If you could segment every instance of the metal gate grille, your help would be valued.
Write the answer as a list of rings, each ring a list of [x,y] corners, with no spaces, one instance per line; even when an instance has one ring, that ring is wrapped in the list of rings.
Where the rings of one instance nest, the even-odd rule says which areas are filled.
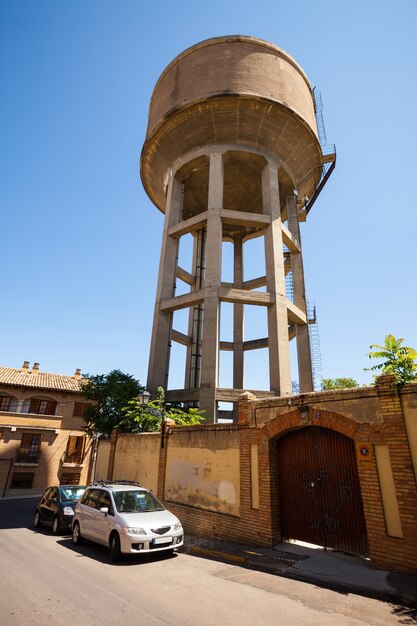
[[[362,556],[368,556],[367,536],[357,469],[354,442],[340,433],[322,427],[312,426],[288,434],[278,441],[278,453],[281,529],[282,537],[296,539]]]

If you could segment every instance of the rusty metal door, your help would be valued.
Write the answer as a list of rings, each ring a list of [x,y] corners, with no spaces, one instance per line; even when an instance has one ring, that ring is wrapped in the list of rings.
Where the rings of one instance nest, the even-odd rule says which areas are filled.
[[[368,556],[367,536],[357,469],[354,442],[344,435],[322,427],[312,426],[288,433],[278,441],[278,455],[281,531],[283,538],[299,540],[362,556]]]

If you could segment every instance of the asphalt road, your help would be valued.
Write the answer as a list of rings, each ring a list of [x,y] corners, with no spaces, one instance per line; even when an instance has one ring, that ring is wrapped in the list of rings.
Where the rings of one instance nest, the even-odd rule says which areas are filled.
[[[111,564],[107,549],[88,543],[74,547],[69,536],[55,537],[47,530],[32,528],[32,521],[35,502],[30,500],[0,502],[0,622],[2,626],[55,625],[141,625],[205,626],[304,625],[381,625],[417,623],[415,614],[383,602],[354,595],[338,593],[301,582],[243,568],[238,565],[226,564],[183,553],[167,558],[154,555],[147,557],[127,557],[121,563]]]

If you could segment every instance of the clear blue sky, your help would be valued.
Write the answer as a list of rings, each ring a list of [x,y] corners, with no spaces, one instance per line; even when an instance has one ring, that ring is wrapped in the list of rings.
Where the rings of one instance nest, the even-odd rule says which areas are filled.
[[[148,105],[154,84],[165,66],[181,51],[204,38],[230,34],[247,34],[271,41],[293,55],[322,94],[327,138],[337,146],[337,168],[302,228],[307,295],[317,306],[324,377],[353,376],[363,385],[373,379],[365,372],[370,342],[381,343],[388,332],[405,338],[407,345],[417,346],[416,236],[417,218],[415,194],[417,129],[417,1],[352,0],[341,2],[315,0],[199,1],[81,0],[3,0],[0,5],[1,154],[0,175],[0,256],[2,303],[0,313],[0,364],[19,368],[24,360],[40,362],[41,370],[72,374],[78,366],[85,373],[106,373],[116,367],[146,382],[148,356],[163,218],[144,193],[137,168],[146,130]],[[251,360],[251,386],[266,388],[266,370]]]

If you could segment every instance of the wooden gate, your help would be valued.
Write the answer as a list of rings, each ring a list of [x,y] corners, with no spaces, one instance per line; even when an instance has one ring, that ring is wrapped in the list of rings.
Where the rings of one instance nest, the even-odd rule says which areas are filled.
[[[357,469],[354,442],[344,435],[322,427],[312,426],[286,434],[278,442],[278,455],[281,531],[282,537],[296,539],[362,556],[368,556],[367,536]]]

